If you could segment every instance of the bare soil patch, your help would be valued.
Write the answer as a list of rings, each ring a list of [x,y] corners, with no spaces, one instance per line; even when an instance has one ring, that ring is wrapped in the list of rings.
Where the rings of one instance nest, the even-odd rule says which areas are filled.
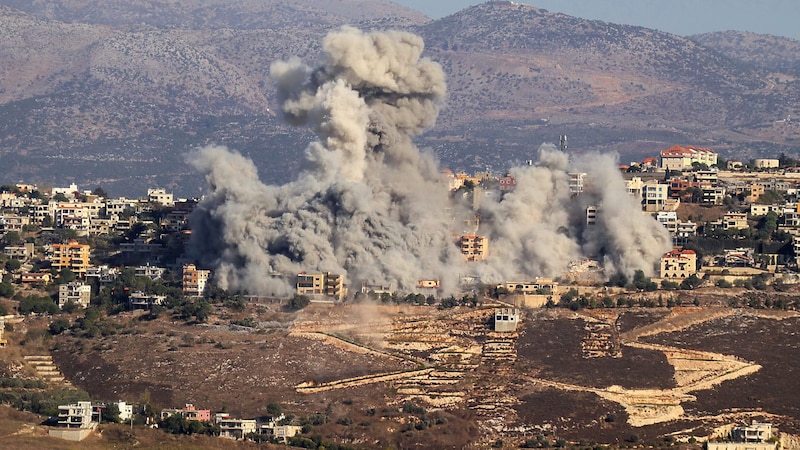
[[[558,318],[550,320],[540,319],[533,322],[527,322],[519,337],[517,369],[536,377],[565,383],[602,388],[615,385],[630,389],[667,389],[675,386],[673,369],[662,352],[636,348],[622,345],[622,358],[607,357],[583,359],[581,343],[585,332],[583,320],[574,320],[566,318]]]
[[[687,412],[699,415],[710,415],[737,410],[753,410],[786,416],[781,425],[781,432],[800,433],[800,392],[796,382],[800,377],[800,338],[798,334],[800,318],[788,318],[781,320],[770,320],[740,311],[734,315],[691,326],[683,331],[661,334],[644,338],[645,341],[683,348],[688,348],[734,355],[761,365],[762,369],[748,376],[728,381],[709,390],[695,392],[698,401],[686,405]]]

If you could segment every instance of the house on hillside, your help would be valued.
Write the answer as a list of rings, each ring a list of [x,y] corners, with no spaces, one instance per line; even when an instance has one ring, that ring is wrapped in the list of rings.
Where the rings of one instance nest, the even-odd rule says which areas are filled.
[[[83,308],[87,308],[89,306],[91,295],[91,286],[77,281],[59,285],[59,291],[58,302],[59,308],[64,308],[68,303],[73,303]]]
[[[177,414],[182,418],[186,420],[194,420],[202,422],[211,422],[211,413],[209,409],[201,410],[197,409],[193,404],[186,404],[183,408],[178,409],[172,408],[162,409],[160,416],[161,420],[163,420]]]
[[[660,277],[664,279],[685,279],[697,273],[697,256],[695,252],[691,250],[678,250],[676,249],[662,256],[660,262]]]
[[[257,432],[257,423],[256,419],[239,419],[230,417],[230,414],[226,413],[217,413],[215,416],[215,423],[220,429],[220,437],[232,439],[244,439],[248,434]]]

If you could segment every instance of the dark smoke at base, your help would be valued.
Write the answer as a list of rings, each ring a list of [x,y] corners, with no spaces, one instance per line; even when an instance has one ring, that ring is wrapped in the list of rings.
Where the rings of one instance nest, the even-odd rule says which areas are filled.
[[[486,261],[466,264],[455,241],[475,214],[462,200],[452,199],[434,156],[416,149],[411,139],[434,124],[446,89],[442,67],[421,55],[424,47],[420,37],[404,32],[364,32],[345,27],[325,37],[321,65],[312,69],[296,59],[272,64],[271,75],[278,86],[282,113],[291,124],[311,127],[320,139],[305,150],[306,167],[294,182],[279,187],[262,184],[251,161],[223,147],[209,146],[191,154],[188,161],[204,175],[209,189],[190,219],[193,231],[189,254],[215,270],[214,281],[223,289],[266,295],[287,295],[294,290],[290,280],[272,275],[322,271],[345,274],[349,283],[357,288],[361,282],[394,286],[402,291],[413,291],[419,279],[439,279],[444,292],[457,293],[460,277],[471,275],[486,283],[539,276],[558,276],[572,260],[601,253],[607,272],[643,270],[649,275],[661,254],[669,249],[669,234],[654,220],[641,214],[638,203],[628,197],[613,157],[597,155],[586,162],[586,170],[599,188],[575,200],[569,195],[568,158],[550,146],[542,146],[538,166],[511,169],[517,180],[517,190],[482,202],[480,233],[489,237],[490,258]],[[586,201],[614,213],[589,230],[581,220]]]

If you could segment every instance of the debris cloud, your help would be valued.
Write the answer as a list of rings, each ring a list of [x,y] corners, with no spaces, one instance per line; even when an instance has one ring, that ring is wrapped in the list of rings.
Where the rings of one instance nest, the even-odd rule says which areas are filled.
[[[421,37],[401,31],[363,32],[347,26],[326,36],[319,65],[311,68],[297,58],[273,63],[270,74],[278,88],[281,114],[289,124],[310,127],[319,138],[305,149],[306,166],[295,181],[279,187],[262,184],[252,161],[224,147],[208,146],[193,153],[188,160],[207,179],[208,191],[192,215],[191,256],[215,270],[214,281],[224,289],[263,295],[287,295],[293,291],[293,273],[324,271],[344,274],[349,284],[357,288],[362,283],[393,286],[404,291],[414,291],[419,279],[438,279],[443,292],[456,293],[461,277],[478,276],[484,283],[562,274],[570,261],[589,255],[601,258],[608,272],[643,270],[649,274],[662,253],[669,250],[669,235],[656,221],[641,214],[639,204],[628,198],[612,157],[599,155],[585,165],[596,189],[577,199],[569,192],[570,159],[550,145],[542,145],[538,165],[510,169],[517,182],[516,190],[483,198],[478,212],[460,193],[451,194],[434,156],[415,147],[413,138],[434,125],[447,89],[442,67],[422,55],[424,47]],[[478,233],[489,237],[490,257],[484,261],[467,263],[456,242],[475,215],[482,217]],[[581,219],[588,201],[607,212],[592,230]]]

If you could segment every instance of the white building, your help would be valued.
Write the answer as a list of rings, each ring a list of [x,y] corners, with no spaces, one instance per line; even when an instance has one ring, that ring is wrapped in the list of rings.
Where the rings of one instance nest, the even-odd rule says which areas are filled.
[[[779,167],[780,163],[778,159],[754,159],[754,168],[759,169],[775,169]]]
[[[677,234],[678,225],[679,221],[678,222],[677,212],[673,211],[661,211],[657,213],[657,217],[658,222],[662,224],[673,236]]]
[[[91,428],[93,409],[90,401],[81,401],[76,404],[64,405],[59,406],[58,423],[59,426],[69,428]]]
[[[168,193],[163,189],[148,189],[148,202],[152,204],[154,203],[166,207],[174,207],[173,193]]]
[[[585,190],[586,186],[587,173],[569,173],[569,189],[571,194],[580,194]]]
[[[642,186],[642,194],[644,209],[645,211],[652,212],[667,210],[670,199],[669,194],[669,184],[661,183],[656,180],[649,180]]]
[[[121,422],[126,422],[130,420],[133,416],[133,405],[132,405],[120,400],[119,401],[112,403],[117,406],[119,413],[119,417]]]
[[[129,302],[132,307],[138,309],[148,309],[155,305],[163,305],[166,301],[166,296],[162,296],[153,294],[146,294],[140,291],[137,291],[130,294],[129,298]]]
[[[499,332],[515,332],[519,321],[519,310],[515,308],[501,308],[496,310],[495,309],[494,324],[494,331]]]
[[[254,419],[241,419],[231,418],[226,412],[215,416],[216,425],[220,427],[220,437],[232,439],[244,439],[245,436],[251,433],[255,433],[257,429],[257,421]]]
[[[148,264],[143,266],[139,266],[135,268],[135,275],[138,276],[147,277],[153,280],[161,279],[166,270],[165,268],[154,266]]]
[[[667,170],[676,170],[680,171],[693,168],[693,163],[704,164],[709,167],[713,166],[717,164],[717,154],[712,150],[705,148],[691,146],[683,147],[676,145],[668,149],[662,150],[660,154],[661,160],[661,168]]]
[[[75,281],[65,284],[59,285],[59,307],[62,308],[69,303],[74,303],[84,308],[89,306],[91,295],[91,286],[80,282]]]

